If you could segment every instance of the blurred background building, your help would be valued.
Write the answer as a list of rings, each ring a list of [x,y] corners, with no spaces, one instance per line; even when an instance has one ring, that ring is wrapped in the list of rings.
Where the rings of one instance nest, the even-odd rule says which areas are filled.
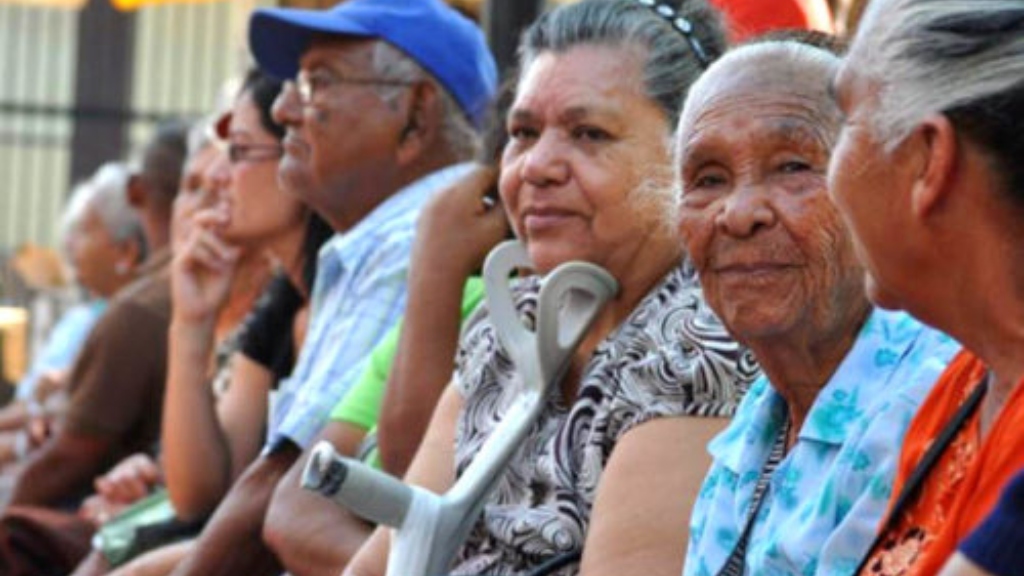
[[[272,5],[325,9],[339,0],[0,0],[0,307],[23,307],[45,287],[30,286],[7,264],[18,250],[56,248],[59,217],[68,191],[105,161],[128,158],[161,120],[198,118],[213,111],[228,79],[241,73],[250,62],[245,40],[248,18],[256,7]],[[859,0],[808,0],[710,0],[728,10],[741,31],[755,32],[759,26],[776,26],[799,20],[820,27],[832,27],[832,14],[838,15],[838,27],[842,29],[850,4],[861,5]],[[482,24],[502,70],[512,61],[519,33],[543,8],[546,0],[448,0]],[[21,338],[24,314],[6,314],[0,308],[0,340]],[[4,375],[4,355],[0,353],[0,380]],[[22,343],[17,350],[30,350],[33,346]]]

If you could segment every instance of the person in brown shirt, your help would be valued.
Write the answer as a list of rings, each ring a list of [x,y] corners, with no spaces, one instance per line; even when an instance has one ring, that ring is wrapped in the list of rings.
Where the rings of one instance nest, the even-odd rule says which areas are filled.
[[[29,458],[15,479],[10,506],[76,507],[91,490],[94,477],[122,458],[139,451],[151,451],[159,435],[161,407],[166,370],[167,333],[170,317],[168,237],[172,202],[177,191],[185,152],[185,127],[176,125],[162,127],[143,152],[141,165],[128,187],[129,199],[139,213],[150,252],[137,280],[119,292],[88,338],[71,372],[69,405],[65,416],[56,422],[53,433]]]

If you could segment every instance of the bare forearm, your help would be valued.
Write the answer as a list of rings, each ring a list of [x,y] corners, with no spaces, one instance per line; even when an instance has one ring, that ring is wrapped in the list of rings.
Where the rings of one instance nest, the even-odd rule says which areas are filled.
[[[447,492],[455,482],[454,463],[455,429],[458,415],[461,411],[463,404],[461,396],[455,389],[449,388],[442,394],[423,441],[404,478],[405,483],[416,485],[439,494]],[[390,529],[379,526],[347,566],[344,576],[382,576],[386,573],[388,556],[390,549]]]
[[[385,469],[398,477],[404,474],[417,449],[438,399],[451,378],[461,322],[461,305],[466,273],[446,273],[440,270],[427,270],[425,266],[413,266],[410,275],[410,296],[402,328],[395,362],[389,375],[378,428],[379,451]]]
[[[264,533],[264,539],[290,574],[297,576],[338,576],[370,535],[373,527],[320,496],[304,490],[298,485],[305,459],[303,457],[278,485],[268,513]]]
[[[363,547],[353,559],[343,573],[343,576],[384,576],[387,569],[387,559],[390,548],[390,532],[385,526],[376,529]]]
[[[0,431],[14,431],[22,428],[27,425],[30,419],[30,415],[27,402],[19,399],[15,399],[0,411]]]
[[[262,541],[261,534],[268,504],[277,483],[298,456],[298,450],[288,448],[259,459],[241,476],[209,522],[197,541],[192,554],[174,570],[172,576],[232,576],[236,575],[257,576],[274,576],[283,570],[271,552]]]
[[[111,572],[102,572],[110,576],[164,576],[168,574],[191,553],[194,545],[194,540],[188,540],[163,546],[135,558],[130,562]]]
[[[170,326],[168,378],[163,411],[162,438],[164,473],[170,497],[179,515],[186,519],[202,516],[212,508],[227,489],[230,479],[230,459],[222,431],[218,423],[214,397],[206,379],[209,355],[214,344],[212,324],[185,323],[176,321]]]
[[[76,439],[64,433],[60,433],[33,453],[24,467],[19,473],[12,493],[11,504],[21,505],[52,506],[74,496],[86,493],[90,486],[94,477],[101,472],[107,445],[104,441],[97,439]]]
[[[319,522],[300,511],[292,511],[289,518],[295,530],[286,534],[284,540],[268,539],[267,543],[290,574],[297,576],[338,576],[372,532],[372,526],[346,512],[339,507],[325,515],[330,517],[330,522]],[[318,507],[335,506],[331,503],[321,502]]]

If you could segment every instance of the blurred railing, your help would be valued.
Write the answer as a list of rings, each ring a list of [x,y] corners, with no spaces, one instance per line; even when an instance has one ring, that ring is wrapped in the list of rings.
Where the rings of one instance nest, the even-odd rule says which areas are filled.
[[[107,33],[103,28],[88,30],[90,41],[87,51],[78,44],[84,11],[61,8],[12,4],[0,1],[0,252],[12,250],[26,242],[50,246],[56,245],[57,221],[73,178],[93,170],[99,162],[127,158],[161,120],[174,117],[194,118],[212,111],[220,86],[231,76],[240,73],[245,64],[244,20],[254,1],[228,1],[158,5],[114,17],[130,21],[130,34]],[[126,50],[131,52],[123,75],[126,79],[121,98],[103,98],[110,87],[89,84],[93,78],[99,85],[106,81]],[[94,153],[103,144],[102,133],[111,129],[120,135],[113,156]],[[97,136],[74,137],[76,124],[96,129]],[[82,90],[99,92],[101,98],[80,99]],[[83,10],[94,10],[98,1]],[[92,42],[108,43],[97,48]],[[5,297],[0,284],[0,300]]]

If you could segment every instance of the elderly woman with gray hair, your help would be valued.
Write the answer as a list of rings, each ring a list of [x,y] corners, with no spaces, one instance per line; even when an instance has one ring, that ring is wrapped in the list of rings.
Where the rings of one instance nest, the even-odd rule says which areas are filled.
[[[143,259],[146,249],[140,221],[128,202],[127,189],[130,173],[123,163],[110,162],[103,165],[90,178],[75,186],[61,220],[62,247],[77,282],[89,295],[89,300],[68,310],[51,333],[41,354],[37,355],[29,372],[17,387],[17,399],[0,410],[0,431],[16,430],[16,434],[0,434],[0,466],[24,457],[30,449],[43,440],[39,433],[46,428],[41,424],[52,417],[48,412],[61,403],[57,394],[66,388],[66,375],[93,326],[106,308],[106,301],[135,278],[135,269]],[[26,427],[33,418],[38,421],[30,429]]]
[[[861,266],[857,261],[850,236],[826,190],[826,170],[842,120],[826,89],[840,59],[824,49],[789,40],[764,42],[735,49],[716,62],[692,87],[676,134],[677,163],[681,192],[680,228],[708,301],[733,336],[752,350],[765,375],[748,391],[728,428],[708,445],[714,461],[694,506],[684,575],[850,574],[866,552],[884,511],[902,437],[907,423],[957,348],[953,341],[902,313],[872,309],[863,291]]]
[[[869,296],[881,306],[903,309],[959,339],[965,348],[945,372],[911,424],[901,454],[892,507],[878,541],[860,574],[936,575],[959,543],[993,508],[1005,483],[1024,466],[1024,267],[1024,242],[1024,137],[1019,127],[1024,114],[1024,4],[1019,0],[876,0],[870,5],[850,51],[834,80],[833,91],[847,120],[830,171],[831,191],[853,231],[867,270]],[[1004,569],[1020,574],[1020,563]]]
[[[682,265],[684,253],[667,215],[673,206],[669,159],[670,135],[688,87],[725,44],[716,14],[701,0],[682,1],[680,6],[623,0],[592,0],[558,8],[541,17],[524,35],[518,89],[507,121],[511,139],[504,152],[499,184],[503,205],[538,274],[545,274],[564,262],[579,260],[600,264],[618,280],[620,291],[601,312],[573,356],[566,376],[556,384],[538,420],[506,470],[456,559],[453,574],[523,574],[548,561],[582,556],[581,566],[562,567],[559,574],[679,574],[690,502],[704,467],[704,442],[718,429],[757,369],[749,355],[730,338],[704,303],[695,280]],[[487,309],[480,309],[464,328],[454,380],[442,398],[406,479],[429,489],[443,491],[465,470],[523,387],[506,351],[498,343]],[[347,575],[382,574],[389,533],[380,528],[349,565]],[[538,298],[538,278],[528,276],[513,288],[519,312],[531,317]],[[686,439],[667,445],[666,437]]]

